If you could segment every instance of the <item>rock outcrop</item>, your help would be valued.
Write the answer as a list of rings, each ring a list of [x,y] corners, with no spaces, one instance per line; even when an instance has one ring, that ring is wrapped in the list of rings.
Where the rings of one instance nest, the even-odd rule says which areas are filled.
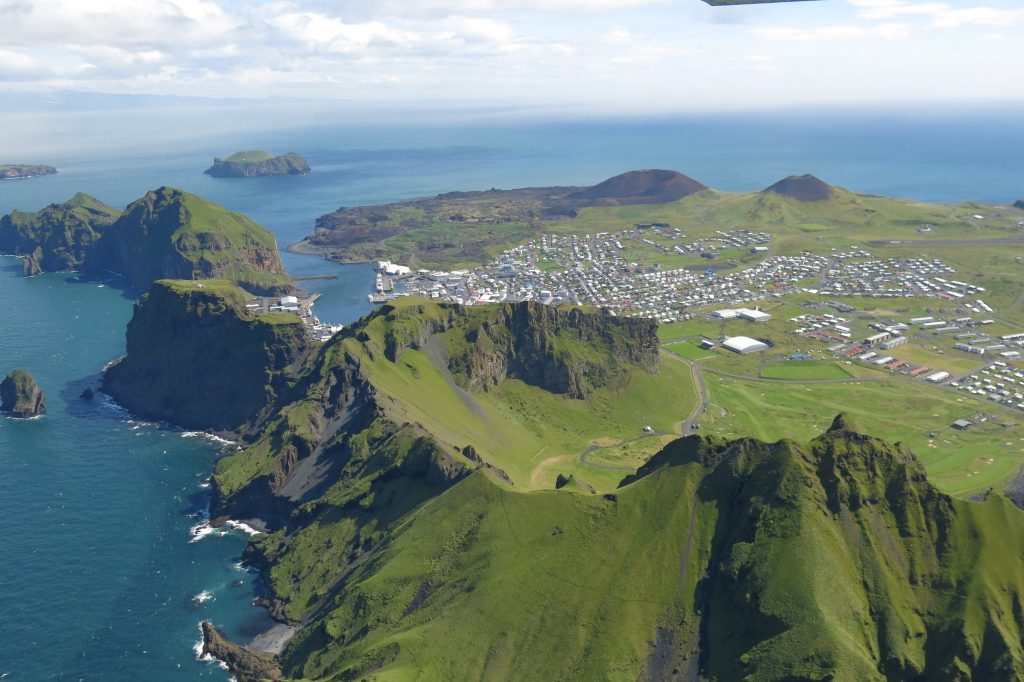
[[[234,431],[255,420],[286,387],[286,374],[314,347],[299,317],[289,313],[256,314],[247,309],[245,293],[227,281],[209,280],[204,282],[159,280],[137,303],[126,333],[127,354],[104,372],[103,389],[121,404],[143,418],[168,421],[189,428],[205,428]]]
[[[214,177],[224,178],[306,174],[310,172],[310,166],[306,160],[294,152],[274,157],[262,151],[238,152],[227,158],[215,158],[213,166],[203,172]]]
[[[31,374],[25,370],[15,369],[9,373],[0,385],[0,410],[9,414],[14,418],[25,419],[36,417],[44,413],[46,409],[44,394]]]
[[[58,172],[56,168],[47,165],[19,164],[0,164],[0,180],[28,178],[33,177],[54,174]]]
[[[1012,205],[1016,208],[1020,209],[1024,209],[1024,199],[1019,199]]]
[[[467,310],[468,322],[457,325],[464,328],[465,350],[452,354],[449,364],[452,373],[465,388],[471,390],[493,386],[510,377],[553,393],[566,394],[575,399],[585,399],[593,390],[613,384],[635,367],[654,374],[658,366],[657,322],[649,319],[616,317],[604,312],[544,305],[537,302],[521,302],[500,305],[485,311]]]
[[[212,657],[224,663],[238,682],[262,682],[266,680],[280,680],[283,676],[279,665],[268,655],[254,652],[229,640],[209,621],[203,621],[201,625],[203,638],[202,655]]]
[[[77,270],[83,269],[87,258],[93,251],[103,235],[120,216],[121,212],[86,194],[78,193],[66,202],[51,205],[37,212],[25,212],[16,210],[0,219],[0,252],[23,256],[25,260],[25,275],[31,275],[46,272]]]
[[[801,201],[814,202],[827,200],[835,196],[835,190],[825,182],[810,174],[799,176],[789,176],[765,189],[763,193],[780,195]]]

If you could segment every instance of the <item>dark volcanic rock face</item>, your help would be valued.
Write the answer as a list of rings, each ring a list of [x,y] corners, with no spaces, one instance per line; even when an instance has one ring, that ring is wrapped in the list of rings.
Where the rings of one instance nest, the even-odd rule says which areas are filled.
[[[126,332],[127,355],[106,370],[103,381],[104,390],[132,412],[147,419],[164,420],[188,428],[209,428],[235,431],[260,414],[270,404],[285,382],[282,373],[305,356],[312,345],[298,316],[291,320],[274,318],[270,321],[247,310],[242,292],[225,282],[215,281],[200,285],[189,282],[159,281],[138,302]]]
[[[44,394],[30,373],[24,370],[16,369],[9,373],[0,385],[0,409],[15,418],[25,419],[35,417],[44,413],[46,409]]]
[[[707,186],[675,171],[667,170],[638,170],[621,174],[592,187],[569,194],[565,200],[577,206],[607,206],[669,203],[707,189]]]
[[[203,636],[203,646],[202,653],[223,662],[239,682],[260,682],[264,680],[280,680],[283,672],[270,656],[256,653],[227,639],[208,621],[203,621],[201,625]]]
[[[215,158],[213,166],[203,172],[214,177],[224,178],[287,175],[300,175],[309,173],[311,169],[307,161],[293,152],[281,156],[255,161],[235,160],[238,154],[226,159]]]
[[[831,186],[814,176],[808,174],[800,176],[790,176],[776,183],[764,190],[764,193],[772,193],[803,201],[825,201],[834,196],[835,192]]]
[[[561,308],[532,302],[499,305],[477,326],[470,326],[466,333],[467,350],[450,358],[451,371],[471,390],[496,385],[506,378],[513,378],[555,393],[567,394],[581,400],[596,389],[613,384],[635,366],[652,373],[658,370],[657,322],[640,318],[619,318],[603,312],[590,312],[575,308]]]

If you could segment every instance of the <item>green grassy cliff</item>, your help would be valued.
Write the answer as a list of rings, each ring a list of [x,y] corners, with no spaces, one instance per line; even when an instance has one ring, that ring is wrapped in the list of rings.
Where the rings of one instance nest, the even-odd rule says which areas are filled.
[[[252,541],[245,558],[267,576],[265,604],[298,632],[275,662],[285,680],[505,679],[758,680],[1015,679],[1024,673],[1024,514],[1000,494],[975,502],[951,498],[933,487],[911,451],[861,433],[844,415],[811,443],[691,437],[670,440],[638,469],[615,474],[618,486],[558,485],[539,476],[536,454],[524,470],[522,443],[587,443],[587,414],[601,414],[603,433],[614,433],[630,402],[651,395],[670,403],[673,365],[650,357],[648,330],[596,312],[509,306],[459,307],[409,300],[383,307],[325,345],[303,367],[247,447],[217,463],[214,518],[246,518],[268,529]],[[565,386],[511,373],[505,352],[538,359],[537,347],[584,368],[617,358],[617,372],[590,371],[590,390],[579,397],[557,393]],[[488,382],[473,382],[463,368],[481,344],[496,369]],[[559,474],[570,460],[554,457]],[[576,480],[587,468],[567,471]]]
[[[400,431],[374,428],[361,442],[363,471],[373,455],[384,458],[374,479],[346,487],[295,517],[294,527],[258,537],[250,553],[270,575],[275,613],[300,629],[278,661],[286,678],[309,680],[388,679],[645,679],[789,680],[1018,679],[1024,672],[1021,599],[1024,594],[1024,513],[996,494],[981,502],[956,501],[932,488],[910,451],[860,434],[840,418],[830,431],[808,444],[687,438],[674,442],[613,494],[598,496],[566,491],[516,493],[475,472],[431,486],[422,468],[404,462],[434,447]]]
[[[288,289],[290,284],[280,260],[273,234],[246,217],[192,194],[164,186],[129,204],[121,218],[107,231],[87,262],[88,267],[110,269],[124,274],[134,285],[145,288],[158,279],[227,279],[252,292],[268,294]]]
[[[86,194],[78,193],[66,202],[51,205],[37,212],[14,211],[0,219],[0,252],[24,256],[27,262],[26,272],[30,272],[78,270],[84,266],[86,259],[107,229],[121,216],[121,212]]]
[[[272,233],[245,216],[181,190],[162,187],[133,202],[122,213],[81,192],[65,203],[52,205],[36,213],[16,211],[0,219],[0,251],[26,257],[26,274],[78,269],[94,272],[112,271],[124,275],[133,286],[146,289],[157,279],[228,279],[254,293],[273,295],[293,288],[285,272]]]
[[[272,405],[279,393],[288,390],[288,374],[313,347],[299,318],[289,313],[255,314],[246,308],[247,294],[226,280],[207,280],[203,282],[160,280],[137,303],[126,333],[127,354],[104,372],[104,390],[134,413],[149,419],[169,421],[189,428],[240,429]]]

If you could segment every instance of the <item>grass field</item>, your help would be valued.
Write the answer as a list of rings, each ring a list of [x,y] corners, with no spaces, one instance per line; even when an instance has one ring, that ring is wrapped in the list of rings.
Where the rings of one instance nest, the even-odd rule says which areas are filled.
[[[1001,412],[999,406],[918,382],[894,380],[833,383],[777,383],[735,379],[705,372],[704,377],[711,402],[729,410],[726,416],[717,409],[710,409],[701,419],[702,431],[728,437],[748,435],[771,441],[781,438],[805,439],[822,430],[837,413],[849,412],[863,429],[888,440],[906,442],[924,463],[934,483],[954,494],[969,494],[1006,483],[1024,464],[1024,429],[1017,422],[1017,413],[1009,412],[965,433],[949,428],[954,420],[981,413]]]
[[[845,379],[850,378],[851,374],[835,362],[806,360],[792,360],[790,361],[766,365],[761,368],[760,377],[767,378],[793,380],[828,379]]]
[[[705,350],[700,347],[698,342],[692,341],[672,343],[663,346],[668,350],[680,356],[689,360],[697,360],[714,357],[715,351]]]

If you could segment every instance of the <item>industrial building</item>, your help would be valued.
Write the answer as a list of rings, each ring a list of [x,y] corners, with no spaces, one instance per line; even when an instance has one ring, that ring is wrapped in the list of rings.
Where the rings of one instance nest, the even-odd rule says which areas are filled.
[[[743,336],[727,338],[722,344],[722,347],[738,354],[747,354],[752,352],[763,351],[769,348],[768,344],[758,340]]]
[[[762,311],[755,309],[741,309],[735,312],[737,312],[740,318],[752,322],[765,322],[772,319],[771,315]]]

